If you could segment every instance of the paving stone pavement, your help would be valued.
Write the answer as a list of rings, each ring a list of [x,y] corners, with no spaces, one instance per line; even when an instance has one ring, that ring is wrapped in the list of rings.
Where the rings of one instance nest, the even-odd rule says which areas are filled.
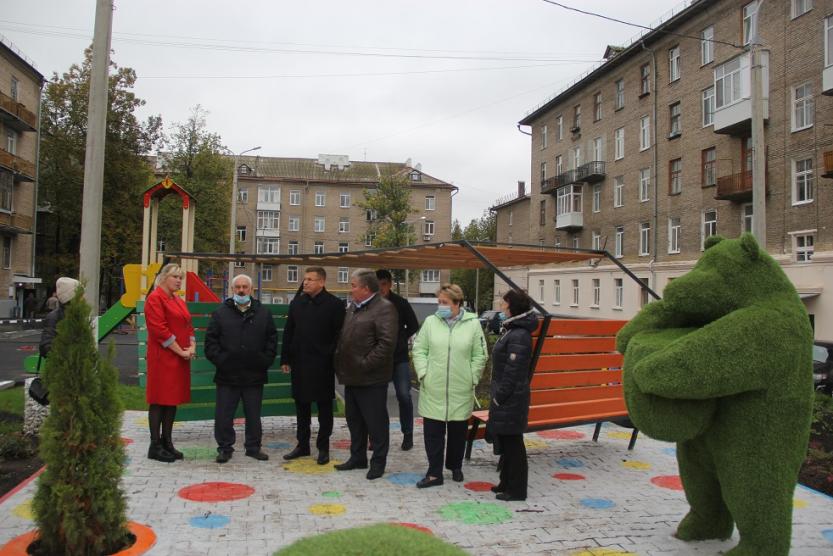
[[[348,458],[349,434],[344,419],[336,419],[329,465],[319,466],[309,457],[288,464],[280,457],[294,446],[294,418],[264,417],[264,450],[272,459],[263,463],[244,456],[242,448],[243,424],[237,422],[238,450],[227,465],[215,464],[212,421],[176,423],[174,433],[176,446],[186,454],[185,461],[168,464],[147,460],[147,419],[143,412],[125,412],[123,430],[128,458],[123,482],[129,501],[129,519],[151,526],[157,536],[151,555],[268,555],[302,537],[331,530],[381,522],[413,523],[473,554],[550,554],[574,556],[612,556],[620,553],[647,556],[719,554],[737,544],[737,533],[727,542],[682,543],[671,536],[688,507],[678,481],[674,446],[640,436],[633,452],[626,450],[630,431],[606,424],[598,443],[592,442],[592,425],[525,435],[529,457],[529,496],[526,502],[501,503],[486,489],[497,480],[495,455],[484,441],[477,441],[470,461],[464,464],[465,483],[453,483],[448,472],[444,486],[421,490],[413,486],[426,470],[421,421],[416,421],[414,450],[400,452],[399,423],[391,421],[391,449],[384,478],[366,481],[363,471],[336,472],[331,466]],[[795,495],[792,555],[833,554],[833,498],[799,486]],[[30,505],[35,489],[34,480],[0,504],[0,545],[33,528]],[[198,486],[212,482],[233,483],[229,486]],[[201,501],[213,497],[227,500]]]

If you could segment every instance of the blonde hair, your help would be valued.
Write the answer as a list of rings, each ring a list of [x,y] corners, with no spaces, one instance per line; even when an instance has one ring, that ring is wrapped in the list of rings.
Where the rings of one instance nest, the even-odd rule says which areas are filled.
[[[169,263],[162,268],[157,275],[154,284],[158,287],[166,278],[172,274],[178,274],[182,275],[182,271],[180,265],[176,263]]]
[[[439,298],[440,293],[446,296],[456,305],[460,305],[464,299],[464,295],[462,290],[459,285],[447,283],[442,285],[436,292],[436,294]]]

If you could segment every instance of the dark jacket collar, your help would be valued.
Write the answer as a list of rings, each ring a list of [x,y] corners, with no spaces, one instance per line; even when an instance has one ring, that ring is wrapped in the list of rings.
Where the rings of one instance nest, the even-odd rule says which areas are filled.
[[[503,329],[518,328],[522,328],[531,332],[535,330],[538,325],[538,319],[536,314],[532,309],[526,312],[505,320],[501,325]]]
[[[248,312],[257,309],[261,303],[256,299],[252,297],[248,309],[244,312]],[[233,298],[228,298],[224,301],[224,305],[239,312],[237,308]]]

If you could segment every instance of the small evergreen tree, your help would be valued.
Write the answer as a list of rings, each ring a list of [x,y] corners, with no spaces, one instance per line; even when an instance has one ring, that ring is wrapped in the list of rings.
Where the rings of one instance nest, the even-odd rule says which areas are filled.
[[[38,554],[89,555],[111,554],[126,546],[129,536],[126,524],[126,500],[119,483],[123,472],[124,449],[120,437],[122,407],[117,393],[118,373],[112,362],[113,348],[107,358],[99,356],[90,321],[90,306],[83,300],[82,291],[79,287],[75,297],[65,308],[64,318],[59,322],[43,375],[50,396],[50,413],[41,430],[40,450],[46,469],[39,479],[33,510],[39,531]]]

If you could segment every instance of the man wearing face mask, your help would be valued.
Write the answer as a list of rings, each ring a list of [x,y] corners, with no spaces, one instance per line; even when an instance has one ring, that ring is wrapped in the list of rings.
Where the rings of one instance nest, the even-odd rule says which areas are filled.
[[[226,463],[232,456],[236,437],[233,425],[233,420],[238,404],[242,400],[245,419],[245,455],[264,462],[269,456],[261,451],[262,430],[261,425],[261,411],[264,385],[267,381],[267,371],[274,361],[277,350],[277,331],[270,311],[257,300],[251,297],[252,281],[249,276],[242,274],[233,278],[233,297],[226,300],[212,315],[205,337],[205,355],[215,366],[216,397],[214,434],[218,447],[217,463]]]

